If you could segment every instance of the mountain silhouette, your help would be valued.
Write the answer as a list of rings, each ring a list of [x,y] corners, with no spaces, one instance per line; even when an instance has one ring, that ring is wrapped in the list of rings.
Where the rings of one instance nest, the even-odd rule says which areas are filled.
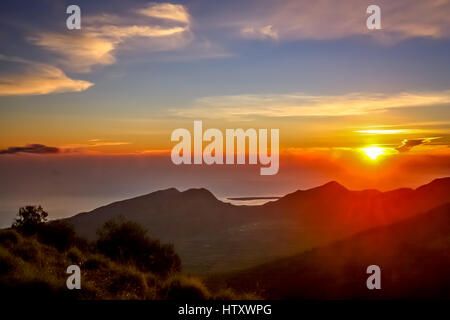
[[[317,234],[317,241],[321,242],[331,240],[337,236],[342,237],[371,227],[390,224],[402,220],[440,205],[449,202],[450,178],[444,178],[435,180],[414,190],[409,188],[403,188],[385,192],[374,190],[351,191],[334,181],[319,187],[306,190],[300,190],[285,196],[278,201],[267,203],[264,207],[270,214],[275,215],[289,216],[294,223],[304,226],[308,226],[309,233]],[[332,232],[321,232],[324,228]]]
[[[149,194],[113,203],[67,219],[83,237],[94,238],[96,229],[109,219],[120,216],[139,223],[148,229],[150,235],[163,241],[173,243],[183,262],[184,269],[189,272],[200,273],[236,270],[258,264],[332,242],[373,227],[391,224],[449,202],[450,178],[436,179],[428,184],[414,190],[406,188],[385,192],[374,190],[352,191],[336,182],[330,182],[322,186],[306,190],[298,190],[279,199],[261,206],[238,206],[220,201],[207,189],[190,189],[182,192],[174,188],[153,192]]]
[[[242,290],[259,290],[266,297],[272,299],[416,299],[450,299],[450,279],[447,274],[450,269],[450,204],[445,204],[435,209],[389,226],[373,228],[327,246],[314,249],[291,257],[278,260],[252,268],[227,275],[221,275],[211,279],[210,283],[223,285]],[[371,265],[378,265],[381,270],[381,290],[367,290],[366,281],[369,276],[366,272],[366,268]]]

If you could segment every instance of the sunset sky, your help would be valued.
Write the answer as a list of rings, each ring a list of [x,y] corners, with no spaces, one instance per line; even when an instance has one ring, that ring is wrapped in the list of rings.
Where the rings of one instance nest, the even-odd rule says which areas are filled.
[[[416,187],[435,178],[450,175],[450,0],[345,1],[267,0],[242,1],[196,0],[171,2],[121,1],[8,1],[0,3],[0,137],[0,224],[11,218],[10,212],[28,201],[45,203],[59,215],[86,210],[107,201],[149,192],[164,187],[206,187],[219,196],[278,195],[337,179],[350,188],[375,188]],[[280,170],[277,176],[260,178],[258,167],[176,167],[170,162],[171,132],[178,127],[192,130],[194,120],[202,120],[204,128],[280,128]],[[81,7],[81,30],[67,30],[66,9],[70,3]],[[382,30],[368,30],[366,9],[372,3],[381,7]]]

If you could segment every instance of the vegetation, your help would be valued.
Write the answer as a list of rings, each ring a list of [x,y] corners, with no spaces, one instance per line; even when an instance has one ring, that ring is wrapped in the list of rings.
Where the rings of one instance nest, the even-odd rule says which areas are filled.
[[[229,289],[213,293],[198,279],[181,273],[181,262],[172,245],[163,244],[149,237],[146,231],[138,223],[122,220],[111,220],[98,230],[97,241],[89,242],[77,236],[71,225],[63,222],[46,222],[47,215],[41,207],[28,206],[20,209],[18,218],[10,229],[0,230],[0,291],[7,292],[10,298],[21,297],[91,299],[180,299],[187,300],[210,299],[249,299],[257,297],[249,295],[237,295]],[[73,263],[81,267],[82,290],[68,290],[66,286],[67,277],[66,268]]]
[[[17,229],[21,231],[22,233],[27,234],[32,234],[36,232],[37,227],[46,222],[48,214],[41,206],[26,206],[19,209],[18,217],[13,223],[12,227]]]
[[[125,263],[132,264],[140,270],[144,272],[152,272],[156,274],[164,276],[181,271],[181,262],[172,245],[168,244],[162,244],[157,240],[153,240],[147,235],[147,231],[135,222],[129,221],[109,220],[98,232],[98,239],[96,243],[97,250],[111,259],[120,263]]]

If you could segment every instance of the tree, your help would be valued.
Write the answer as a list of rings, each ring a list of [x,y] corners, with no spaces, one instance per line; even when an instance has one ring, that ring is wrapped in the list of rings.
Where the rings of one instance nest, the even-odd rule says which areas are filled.
[[[173,246],[169,244],[161,244],[160,242],[149,237],[146,230],[142,228],[139,224],[131,221],[115,220],[110,220],[104,224],[102,228],[97,231],[98,239],[96,244],[99,251],[113,260],[119,261],[121,263],[133,263],[136,267],[145,272],[148,271],[164,276],[173,273],[181,271],[181,261],[179,257],[175,252]]]
[[[37,228],[37,234],[39,241],[54,247],[60,251],[66,250],[72,247],[77,247],[80,249],[85,249],[88,245],[87,241],[77,235],[72,225],[66,222],[62,221],[52,221],[44,224],[40,224]]]
[[[47,221],[48,213],[40,206],[26,206],[19,209],[18,218],[17,217],[12,225],[13,229],[14,228],[25,234],[31,234],[36,232],[39,225]]]

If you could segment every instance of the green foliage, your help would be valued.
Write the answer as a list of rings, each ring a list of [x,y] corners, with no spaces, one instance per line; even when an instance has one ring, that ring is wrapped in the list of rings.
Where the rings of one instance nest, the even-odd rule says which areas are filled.
[[[17,244],[19,240],[20,235],[14,230],[12,229],[8,229],[1,232],[0,233],[0,243],[1,243],[3,247],[5,247],[9,248]]]
[[[18,218],[16,218],[12,226],[13,228],[17,229],[21,232],[28,235],[33,234],[36,232],[38,226],[43,223],[47,221],[48,213],[40,206],[26,206],[19,209]]]
[[[69,248],[74,247],[84,248],[87,247],[87,241],[77,236],[73,226],[65,222],[59,221],[51,222],[39,225],[36,232],[38,237],[40,241],[46,244],[54,247],[60,251],[68,250]]]
[[[172,245],[162,244],[158,241],[152,239],[147,235],[147,231],[135,222],[127,221],[112,220],[105,223],[103,227],[98,232],[98,239],[96,244],[98,251],[115,261],[123,263],[131,263],[143,272],[152,272],[164,276],[181,271],[181,262],[179,256],[176,254]]]
[[[6,274],[13,271],[18,267],[19,263],[19,259],[10,253],[9,251],[5,249],[0,247],[0,274]]]
[[[200,280],[196,278],[177,275],[168,279],[165,283],[162,289],[162,295],[165,299],[172,300],[186,300],[190,301],[195,300],[202,300],[209,299],[211,296],[208,290]]]
[[[14,246],[11,250],[12,253],[17,256],[23,260],[27,262],[35,262],[37,261],[40,254],[38,247],[35,240],[33,239],[28,240],[30,241],[23,241],[18,245]]]
[[[80,265],[84,263],[84,256],[82,252],[76,247],[71,247],[66,253],[67,258],[74,264]]]
[[[108,222],[99,232],[99,238],[95,245],[80,239],[69,225],[60,222],[44,223],[40,220],[34,227],[33,232],[26,232],[20,227],[0,231],[0,292],[8,292],[8,296],[13,299],[167,299],[183,299],[194,300],[215,298],[198,278],[183,276],[180,272],[180,261],[172,246],[166,246],[148,237],[146,231],[134,222],[114,221]],[[67,265],[78,264],[82,271],[82,290],[70,290],[66,289]],[[229,296],[236,296],[229,290]]]
[[[145,292],[147,288],[145,278],[142,273],[138,271],[131,268],[121,268],[116,272],[111,275],[110,281],[108,285],[108,291],[117,296],[123,299],[137,299],[145,295]]]
[[[217,300],[262,300],[262,296],[255,293],[243,292],[239,292],[239,293],[234,290],[230,288],[225,288],[227,289],[221,289],[214,295],[214,299]]]
[[[87,258],[83,265],[84,269],[91,270],[97,270],[106,268],[109,262],[107,258],[102,255],[98,254],[94,254]]]
[[[25,235],[36,235],[41,242],[56,248],[61,251],[67,250],[73,246],[87,248],[87,241],[77,236],[73,226],[63,221],[58,221],[46,222],[48,214],[41,206],[26,206],[19,209],[18,217],[13,223],[12,228]],[[5,233],[4,237],[10,236],[9,241],[14,241],[14,235]]]

